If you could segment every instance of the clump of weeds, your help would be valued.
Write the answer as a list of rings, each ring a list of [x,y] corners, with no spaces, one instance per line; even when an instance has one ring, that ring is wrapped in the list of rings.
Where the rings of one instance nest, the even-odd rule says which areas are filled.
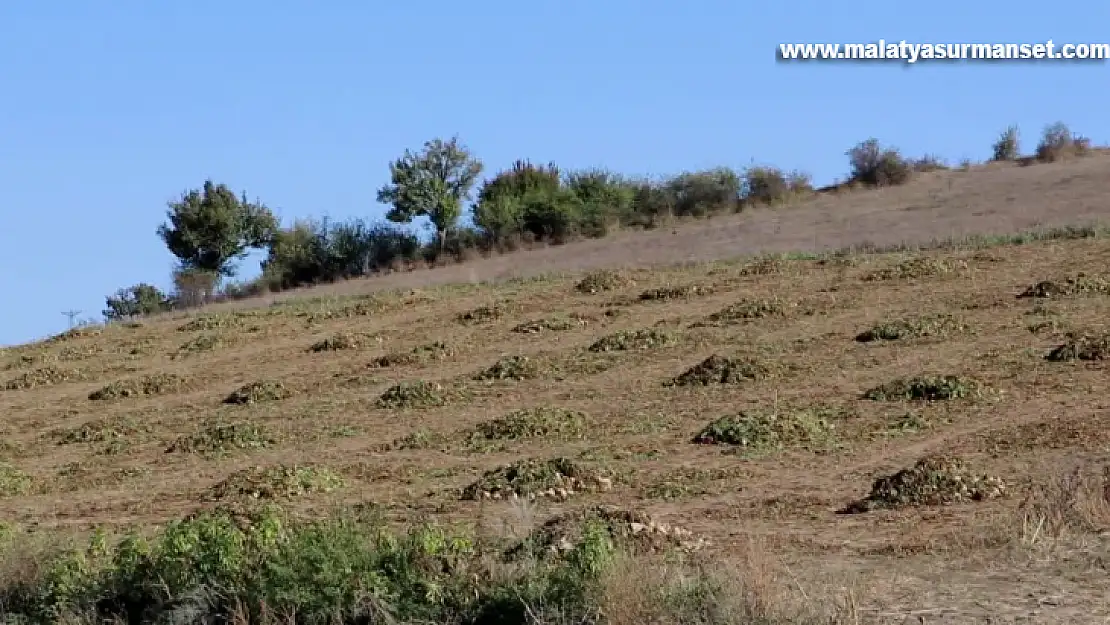
[[[1005,483],[999,478],[971,473],[963,461],[958,458],[945,456],[930,456],[920,460],[912,467],[875,480],[867,497],[852,503],[843,509],[841,513],[861,513],[878,509],[895,509],[918,506],[932,506],[991,499],[1005,495]]]
[[[881,269],[865,274],[861,279],[868,282],[927,278],[947,275],[959,272],[968,268],[966,261],[922,256],[904,260],[891,267]]]
[[[373,345],[380,345],[383,340],[380,336],[363,333],[345,332],[347,333],[339,333],[323,339],[315,343],[309,347],[309,351],[316,353],[323,352],[364,348]]]
[[[983,386],[975,379],[957,375],[926,375],[896,379],[867,390],[862,397],[874,401],[945,401],[977,396],[982,392]]]
[[[633,330],[624,330],[600,338],[587,348],[589,352],[638,351],[666,347],[674,344],[677,340],[674,334],[657,328],[644,328]]]
[[[511,562],[523,558],[558,558],[581,548],[599,535],[621,548],[633,553],[648,554],[676,550],[689,553],[701,550],[712,544],[705,537],[697,536],[691,531],[680,526],[663,522],[643,512],[603,505],[561,514],[551,518],[505,551],[505,558]]]
[[[482,306],[460,314],[456,316],[456,321],[463,324],[482,324],[495,322],[503,318],[514,311],[514,307],[504,303],[497,303],[487,306]]]
[[[800,448],[817,451],[831,448],[836,441],[834,419],[834,412],[826,409],[810,408],[793,410],[743,411],[736,414],[723,416],[711,422],[694,437],[693,442],[701,444],[731,445],[742,453],[757,455],[781,451],[788,448]]]
[[[177,352],[173,354],[173,358],[181,358],[196,353],[200,353],[214,350],[221,347],[227,346],[230,342],[225,338],[219,334],[213,333],[205,333],[197,336],[187,341],[178,347]]]
[[[514,355],[499,359],[493,364],[475,374],[472,379],[483,381],[506,380],[527,380],[539,378],[543,373],[543,368],[537,360],[523,355]]]
[[[601,270],[588,273],[575,285],[575,291],[586,294],[594,294],[622,289],[633,286],[635,282],[626,273],[608,270]]]
[[[231,329],[239,327],[242,323],[242,317],[231,314],[205,314],[197,317],[178,327],[178,331],[183,332],[210,331]]]
[[[560,457],[546,460],[526,459],[486,472],[480,479],[463,489],[462,498],[467,500],[526,498],[532,499],[550,497],[564,500],[578,492],[595,490],[604,491],[612,488],[612,480],[601,470],[584,466],[570,459]]]
[[[440,341],[418,346],[407,352],[394,352],[375,358],[370,364],[370,368],[384,368],[415,365],[429,361],[446,359],[454,355],[455,349]]]
[[[756,299],[739,301],[709,315],[703,320],[695,323],[693,327],[722,327],[746,323],[765,318],[785,316],[788,306],[781,301],[776,299]]]
[[[320,493],[330,493],[345,486],[345,480],[329,468],[309,465],[291,465],[279,464],[266,467],[253,467],[233,473],[226,479],[212,486],[206,493],[206,499],[213,500],[240,499],[239,498],[272,500],[279,499],[290,499],[302,496]]]
[[[1081,272],[1059,280],[1048,280],[1039,282],[1028,287],[1017,296],[1020,298],[1054,298],[1071,296],[1102,295],[1110,294],[1110,276],[1100,275],[1092,275]]]
[[[164,373],[156,373],[113,382],[93,392],[87,397],[91,400],[96,401],[166,395],[180,391],[186,388],[189,383],[188,378],[176,374]]]
[[[918,338],[942,338],[955,334],[969,331],[969,327],[951,315],[945,314],[913,316],[886,322],[882,322],[857,335],[855,340],[859,342],[889,341]]]
[[[655,288],[646,290],[641,293],[638,298],[641,301],[665,301],[681,299],[688,299],[694,297],[712,294],[714,291],[711,287],[703,285],[692,284],[686,285]]]
[[[281,382],[270,380],[262,380],[246,384],[235,390],[224,399],[224,404],[249,405],[263,402],[278,401],[290,398],[293,393]]]
[[[516,326],[511,331],[522,334],[537,334],[547,332],[559,332],[566,331],[587,325],[591,320],[587,317],[573,313],[566,316],[555,316],[527,321]]]
[[[0,497],[13,497],[27,494],[31,490],[33,483],[32,477],[23,471],[5,463],[0,463]]]
[[[490,442],[538,438],[566,440],[580,439],[586,435],[586,416],[583,412],[553,407],[539,407],[512,411],[502,417],[481,423],[462,434],[469,446],[478,446]]]
[[[381,394],[375,403],[378,408],[397,409],[417,409],[444,406],[448,400],[448,394],[445,388],[439,383],[418,380],[413,382],[405,382],[394,385]]]
[[[778,368],[754,358],[745,358],[725,357],[714,354],[666,383],[666,386],[706,386],[714,384],[733,384],[748,381],[767,379],[777,374]]]
[[[7,381],[4,386],[4,390],[28,390],[61,384],[74,381],[82,381],[87,379],[86,375],[80,370],[49,366],[46,366],[27,371]]]
[[[1070,335],[1065,342],[1059,345],[1046,355],[1047,361],[1062,362],[1077,360],[1086,361],[1100,361],[1110,359],[1110,333],[1095,334]]]
[[[246,422],[228,424],[212,425],[205,427],[197,432],[180,437],[166,449],[167,453],[210,454],[226,453],[238,450],[250,450],[267,448],[276,443],[278,439],[272,437],[262,425]]]

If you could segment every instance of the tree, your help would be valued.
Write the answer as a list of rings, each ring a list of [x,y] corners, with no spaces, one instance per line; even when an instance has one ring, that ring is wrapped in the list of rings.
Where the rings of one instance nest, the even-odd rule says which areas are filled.
[[[436,139],[425,143],[422,152],[415,154],[406,149],[404,156],[390,164],[391,183],[379,189],[377,201],[393,206],[385,218],[396,223],[409,223],[417,216],[427,217],[435,229],[439,247],[443,249],[448,231],[454,228],[461,214],[463,202],[469,199],[470,192],[483,169],[481,161],[473,157],[467,148],[459,144],[457,136],[447,141]]]
[[[116,320],[166,311],[170,308],[171,303],[168,297],[156,287],[145,283],[141,283],[131,287],[118,290],[113,296],[106,297],[106,308],[102,313],[106,320]]]
[[[163,223],[157,231],[172,254],[179,258],[184,268],[210,272],[218,275],[232,277],[237,272],[232,262],[247,255],[248,250],[265,246],[278,228],[278,221],[271,211],[260,203],[247,201],[245,193],[239,198],[225,185],[206,180],[201,190],[192,190],[184,193],[179,201],[169,203],[167,214],[170,223]]]

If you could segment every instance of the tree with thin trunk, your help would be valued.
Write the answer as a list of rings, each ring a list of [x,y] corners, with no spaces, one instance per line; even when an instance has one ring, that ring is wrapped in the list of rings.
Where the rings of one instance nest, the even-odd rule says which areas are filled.
[[[443,250],[447,235],[455,226],[462,212],[463,202],[469,199],[471,191],[483,169],[483,164],[454,137],[447,141],[436,139],[425,143],[421,152],[416,153],[406,150],[403,156],[390,164],[391,183],[384,186],[378,192],[378,201],[393,206],[385,218],[396,223],[409,223],[416,217],[427,217],[435,230],[439,248]]]

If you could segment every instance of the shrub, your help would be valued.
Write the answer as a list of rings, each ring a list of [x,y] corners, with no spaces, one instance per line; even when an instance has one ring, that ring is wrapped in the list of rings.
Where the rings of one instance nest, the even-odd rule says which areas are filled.
[[[813,191],[810,176],[801,172],[794,172],[787,174],[777,168],[765,166],[754,166],[744,171],[741,194],[745,202],[753,204],[776,204],[787,200],[793,197],[807,194]]]
[[[1089,139],[1075,135],[1071,132],[1067,125],[1062,122],[1057,122],[1046,127],[1043,132],[1041,141],[1037,147],[1035,155],[1037,160],[1043,162],[1052,162],[1070,157],[1082,156],[1090,150],[1090,143]]]
[[[632,221],[636,189],[634,185],[618,174],[602,169],[591,169],[566,173],[564,186],[581,202],[581,219],[580,230],[585,236],[598,237],[606,235],[612,224],[627,223]]]
[[[214,299],[221,276],[216,272],[201,269],[181,268],[173,272],[174,293],[172,298],[175,305],[184,308],[200,306]]]
[[[862,142],[847,152],[850,161],[851,169],[850,180],[867,186],[876,187],[895,186],[908,182],[913,172],[913,166],[895,149],[891,148],[883,149],[877,139],[872,138]]]
[[[269,283],[283,289],[368,275],[389,268],[399,261],[411,261],[417,258],[421,250],[419,239],[414,235],[389,224],[370,225],[360,220],[332,223],[325,219],[318,221],[310,220],[296,222],[292,227],[277,232],[270,243],[267,257],[262,264],[264,276]]]
[[[733,212],[739,209],[742,184],[740,175],[728,168],[722,167],[705,171],[680,174],[669,181],[666,186],[673,198],[673,214],[677,216],[687,216],[702,217],[718,212]]]
[[[1015,161],[1020,157],[1019,130],[1017,126],[1010,126],[1001,134],[999,138],[992,146],[992,161]]]
[[[171,299],[159,289],[147,283],[141,283],[131,287],[118,290],[115,295],[106,297],[106,308],[102,313],[106,320],[118,320],[153,314],[169,310],[171,306]]]

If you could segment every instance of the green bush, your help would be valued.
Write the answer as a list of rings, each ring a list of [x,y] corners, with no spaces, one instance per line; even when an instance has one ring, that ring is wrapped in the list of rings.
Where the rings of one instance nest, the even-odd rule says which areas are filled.
[[[913,164],[906,159],[895,149],[881,147],[877,139],[872,138],[862,142],[847,152],[851,167],[850,180],[871,187],[881,187],[901,185],[908,182],[913,172]]]
[[[998,139],[992,146],[992,161],[1014,161],[1018,159],[1020,155],[1020,143],[1019,130],[1017,126],[1010,126],[1000,135]]]
[[[127,288],[118,290],[115,295],[106,297],[106,308],[102,313],[106,320],[119,320],[167,311],[171,308],[172,302],[169,297],[156,287],[145,283],[140,284]]]
[[[500,565],[469,535],[424,523],[397,535],[364,514],[342,514],[325,520],[299,521],[270,506],[241,516],[224,510],[203,512],[172,523],[153,536],[130,532],[115,540],[98,531],[85,544],[40,554],[40,565],[0,590],[0,601],[9,622],[156,622],[272,622],[294,614],[298,623],[320,624],[364,622],[505,623],[525,622],[529,611],[557,610],[570,622],[580,622],[595,610],[603,577],[614,561],[616,547],[611,533],[594,523],[583,528],[582,537],[570,550],[526,568]]]
[[[802,196],[811,193],[813,189],[809,175],[799,172],[785,173],[778,168],[766,166],[754,166],[745,170],[743,177],[743,186],[741,192],[745,202],[751,204],[777,204],[794,197]]]
[[[666,186],[673,197],[673,214],[677,216],[686,216],[703,217],[716,213],[737,211],[740,206],[740,198],[742,187],[741,176],[731,169],[723,167],[704,171],[680,174],[669,181]]]

